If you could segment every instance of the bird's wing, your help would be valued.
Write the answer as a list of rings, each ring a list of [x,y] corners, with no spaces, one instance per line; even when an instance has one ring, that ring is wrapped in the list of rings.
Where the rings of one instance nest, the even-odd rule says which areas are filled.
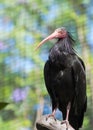
[[[84,70],[85,70],[85,65],[81,58],[79,56],[78,58],[79,60]]]
[[[72,73],[75,89],[75,93],[74,97],[73,101],[74,99],[73,103],[73,107],[76,109],[74,109],[76,114],[79,115],[79,119],[80,117],[79,121],[79,125],[81,126],[83,121],[84,113],[86,111],[87,103],[86,88],[86,79],[85,66],[83,62],[80,58],[77,58],[74,62],[72,68],[72,72],[74,73]]]
[[[55,91],[53,88],[51,78],[51,70],[50,65],[48,60],[45,64],[44,69],[44,78],[46,87],[52,101],[52,110],[53,110],[57,107],[58,103],[57,105],[57,100],[56,96]]]

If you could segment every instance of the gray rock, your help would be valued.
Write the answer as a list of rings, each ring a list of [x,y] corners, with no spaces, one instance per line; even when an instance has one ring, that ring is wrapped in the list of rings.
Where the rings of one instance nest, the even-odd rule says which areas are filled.
[[[68,129],[66,127],[66,123],[63,123],[62,125],[61,121],[60,121],[56,119],[56,121],[53,117],[49,117],[47,120],[47,115],[42,116],[36,123],[36,126],[37,130],[74,130],[76,129],[72,128],[72,127],[69,123]]]

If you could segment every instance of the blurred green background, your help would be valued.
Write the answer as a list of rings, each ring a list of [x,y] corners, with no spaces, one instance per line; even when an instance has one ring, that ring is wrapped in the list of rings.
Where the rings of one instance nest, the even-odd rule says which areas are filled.
[[[76,42],[75,48],[79,56],[81,56],[84,61],[86,66],[87,80],[87,86],[88,106],[84,121],[84,124],[82,130],[93,130],[93,1],[91,0],[46,0],[0,0],[0,101],[5,101],[10,103],[6,108],[0,111],[0,130],[36,130],[35,125],[36,120],[39,119],[41,114],[47,114],[51,112],[51,105],[49,97],[47,91],[45,87],[43,76],[43,70],[44,64],[48,57],[49,50],[52,46],[55,41],[52,41],[43,46],[37,51],[35,49],[36,45],[44,38],[54,31],[57,27],[65,26],[72,34]],[[61,115],[58,110],[56,117],[61,120]]]

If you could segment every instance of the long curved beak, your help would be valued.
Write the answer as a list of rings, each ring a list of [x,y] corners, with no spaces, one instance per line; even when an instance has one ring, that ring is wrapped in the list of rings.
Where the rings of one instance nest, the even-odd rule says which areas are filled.
[[[42,45],[49,40],[56,38],[57,38],[57,32],[56,31],[54,32],[47,37],[38,44],[35,50],[36,50]]]

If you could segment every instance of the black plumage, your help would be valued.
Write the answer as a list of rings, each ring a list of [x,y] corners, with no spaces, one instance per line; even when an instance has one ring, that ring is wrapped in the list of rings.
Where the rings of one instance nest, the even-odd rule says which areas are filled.
[[[84,63],[80,57],[76,54],[73,48],[73,45],[75,42],[71,36],[69,32],[68,33],[64,27],[57,29],[54,33],[42,41],[39,46],[49,39],[58,38],[58,40],[50,50],[49,54],[49,58],[45,64],[44,69],[44,74],[45,84],[48,92],[51,98],[52,104],[52,111],[53,111],[52,115],[53,115],[58,107],[63,114],[63,120],[65,120],[67,116],[67,108],[70,111],[68,117],[69,122],[74,129],[77,130],[82,126],[84,115],[84,111],[85,113],[87,105],[86,86],[86,78],[85,67]]]

